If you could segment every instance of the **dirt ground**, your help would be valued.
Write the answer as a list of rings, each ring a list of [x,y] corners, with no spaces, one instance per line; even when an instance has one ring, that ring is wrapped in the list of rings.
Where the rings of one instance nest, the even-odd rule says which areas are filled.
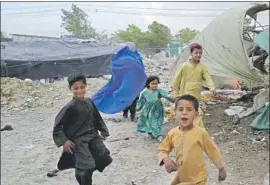
[[[60,82],[53,83],[53,87],[45,87],[55,93],[55,89],[63,89],[55,96],[49,95],[39,96],[38,102],[54,102],[48,106],[38,106],[34,108],[21,109],[17,108],[9,109],[2,105],[1,112],[1,128],[5,125],[9,124],[13,126],[14,130],[1,132],[1,185],[12,185],[16,184],[25,185],[73,185],[77,184],[74,175],[74,170],[69,170],[61,172],[56,177],[48,178],[45,173],[54,169],[61,153],[62,149],[55,146],[52,139],[52,130],[54,118],[61,107],[70,99],[70,95],[66,86],[66,82]],[[149,138],[143,134],[136,133],[136,124],[122,118],[121,114],[111,115],[102,115],[108,126],[111,136],[107,139],[106,144],[110,150],[113,158],[113,162],[102,174],[97,172],[94,175],[94,185],[169,185],[174,175],[166,173],[163,167],[159,167],[157,163],[157,142]],[[233,125],[230,117],[224,115],[224,111],[229,105],[219,104],[208,106],[205,111],[205,124],[210,134],[221,149],[226,165],[228,176],[227,180],[220,184],[225,185],[263,185],[264,176],[269,170],[269,137],[267,133],[264,141],[256,141],[255,136],[251,133],[250,124],[253,120],[252,116],[244,119],[237,125]],[[218,173],[217,169],[208,160],[209,185],[218,185],[217,177]],[[96,79],[91,79],[88,83],[90,91],[93,92],[98,88]],[[164,126],[164,133],[177,125],[167,122]],[[101,84],[107,82],[100,80]]]

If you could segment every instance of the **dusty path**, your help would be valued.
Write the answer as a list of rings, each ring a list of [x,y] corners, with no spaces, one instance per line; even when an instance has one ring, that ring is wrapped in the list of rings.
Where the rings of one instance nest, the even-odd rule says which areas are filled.
[[[47,171],[54,169],[62,149],[57,149],[53,143],[51,136],[53,119],[59,108],[56,107],[52,109],[45,109],[34,112],[21,115],[15,115],[11,118],[1,120],[5,123],[14,125],[16,122],[15,130],[10,132],[2,132],[1,164],[1,168],[2,185],[15,185],[18,181],[22,185],[57,185],[61,184],[70,185],[76,184],[74,177],[74,171],[70,170],[63,172],[56,177],[47,179],[46,175]],[[94,178],[95,184],[110,185],[123,185],[130,184],[133,180],[136,184],[159,185],[168,184],[172,176],[166,174],[164,170],[158,167],[156,159],[156,154],[157,144],[146,136],[142,135],[137,135],[135,131],[135,124],[128,121],[114,122],[107,116],[103,116],[110,130],[111,136],[106,143],[112,154],[114,160],[111,166],[107,168],[104,174],[96,173]],[[113,142],[109,142],[110,140],[129,137],[129,140],[122,140]],[[119,114],[115,119],[121,119]]]
[[[39,108],[32,112],[19,112],[10,117],[2,117],[1,125],[9,124],[13,125],[14,130],[9,132],[1,132],[1,185],[12,185],[16,184],[25,185],[57,185],[61,184],[68,185],[72,185],[76,184],[73,170],[69,170],[59,173],[57,177],[49,178],[45,175],[48,171],[54,169],[61,152],[54,144],[51,137],[53,122],[55,116],[59,109],[68,99],[66,98],[58,101],[56,106],[52,108]],[[110,137],[106,143],[112,154],[114,160],[111,166],[106,169],[103,174],[95,173],[94,178],[94,184],[99,185],[132,185],[132,182],[137,185],[168,185],[174,174],[167,174],[164,169],[157,165],[156,155],[157,143],[146,136],[135,132],[136,128],[136,124],[123,119],[118,115],[113,116],[103,115],[111,133]],[[266,174],[262,171],[267,169],[265,164],[259,164],[253,168],[248,165],[251,153],[247,154],[250,151],[243,151],[240,147],[241,153],[235,152],[239,148],[237,144],[232,144],[233,140],[220,145],[226,162],[229,163],[239,161],[239,165],[240,171],[236,172],[234,168],[238,165],[228,166],[228,180],[221,185],[235,185],[239,184],[254,185],[263,185],[263,176],[259,177],[253,176],[253,172],[261,174]],[[213,185],[217,184],[217,171],[212,164],[208,163],[210,177],[209,184]],[[254,162],[260,154],[252,152]],[[127,136],[130,140],[124,140]],[[167,127],[172,127],[172,125],[167,125]],[[263,152],[261,154],[264,155],[267,153]]]

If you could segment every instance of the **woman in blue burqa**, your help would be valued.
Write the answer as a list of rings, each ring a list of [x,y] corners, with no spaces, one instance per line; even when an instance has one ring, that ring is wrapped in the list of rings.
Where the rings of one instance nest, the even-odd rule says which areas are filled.
[[[112,76],[108,83],[93,96],[92,99],[99,111],[108,114],[113,114],[121,112],[125,109],[132,104],[132,103],[144,88],[144,85],[146,81],[147,77],[145,73],[144,67],[142,59],[140,55],[136,50],[134,43],[128,43],[120,50],[117,53],[112,59],[111,66],[111,72]]]

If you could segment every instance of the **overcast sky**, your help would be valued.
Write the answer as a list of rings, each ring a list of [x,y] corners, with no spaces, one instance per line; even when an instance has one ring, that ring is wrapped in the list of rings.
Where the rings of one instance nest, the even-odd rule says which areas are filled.
[[[204,28],[217,16],[222,13],[227,9],[238,6],[242,4],[246,4],[249,2],[75,2],[78,6],[88,14],[94,28],[95,28],[99,31],[107,29],[110,34],[117,30],[126,28],[128,24],[134,24],[138,26],[143,30],[146,30],[149,24],[154,21],[167,25],[174,35],[179,29],[187,27],[200,30]],[[70,9],[72,2],[1,2],[1,31],[2,31],[8,34],[25,34],[45,36],[58,36],[66,31],[60,27],[61,23],[62,8],[66,9]],[[269,11],[259,16],[259,20],[265,25],[269,25]],[[168,16],[160,16],[160,14],[166,15]]]

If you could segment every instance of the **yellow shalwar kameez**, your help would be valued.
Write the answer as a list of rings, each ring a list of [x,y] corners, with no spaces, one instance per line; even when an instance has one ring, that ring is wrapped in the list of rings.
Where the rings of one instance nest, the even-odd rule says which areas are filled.
[[[195,127],[191,130],[185,133],[181,131],[179,127],[178,127],[171,130],[163,141],[158,148],[158,158],[161,166],[163,163],[163,159],[169,156],[169,153],[174,149],[176,155],[177,173],[175,177],[171,183],[171,185],[207,185],[207,171],[203,153],[205,152],[218,169],[224,168],[224,164],[220,152],[215,144],[208,134],[204,129],[199,127]]]
[[[202,86],[204,81],[205,81],[207,86],[210,90],[215,88],[209,72],[206,66],[199,62],[195,67],[194,67],[189,58],[188,62],[183,63],[179,68],[176,73],[175,80],[174,78],[173,85],[174,97],[176,98],[187,94],[195,96],[198,99],[200,99]],[[199,107],[199,116],[195,119],[194,124],[204,128],[203,120],[202,119],[203,113],[201,109]]]

